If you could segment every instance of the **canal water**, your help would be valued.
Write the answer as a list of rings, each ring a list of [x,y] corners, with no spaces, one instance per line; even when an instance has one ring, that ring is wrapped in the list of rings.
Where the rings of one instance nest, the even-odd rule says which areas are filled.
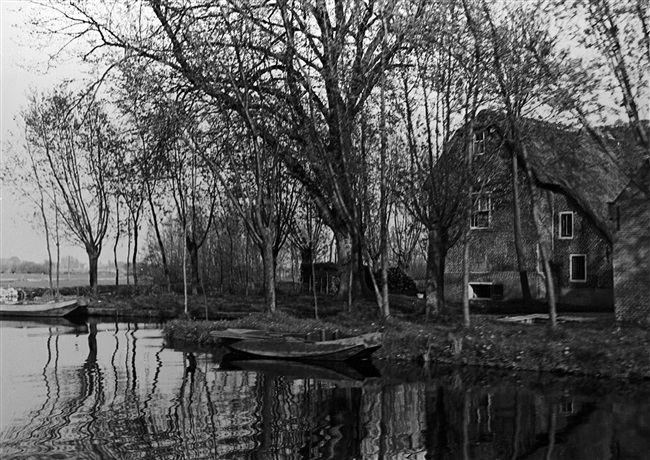
[[[220,349],[208,351],[175,348],[164,341],[160,324],[110,323],[75,324],[62,320],[46,323],[0,320],[0,458],[5,459],[261,459],[647,459],[650,451],[650,411],[647,385],[629,386],[613,382],[554,377],[546,374],[497,372],[472,369],[388,365],[323,366],[276,362],[234,361]]]

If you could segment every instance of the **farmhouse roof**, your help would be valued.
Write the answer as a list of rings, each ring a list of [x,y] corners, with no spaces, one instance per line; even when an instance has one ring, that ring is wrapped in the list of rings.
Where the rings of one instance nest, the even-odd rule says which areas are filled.
[[[576,130],[543,121],[523,118],[520,125],[522,142],[526,149],[529,163],[536,180],[540,186],[560,191],[571,199],[587,213],[606,236],[611,239],[612,230],[609,220],[608,203],[613,202],[635,176],[644,163],[648,161],[648,150],[640,146],[636,140],[634,131],[628,126],[609,126],[596,128],[600,135],[596,138],[583,129]],[[479,113],[474,123],[475,129],[498,125],[506,132],[506,123],[505,114],[486,110]]]

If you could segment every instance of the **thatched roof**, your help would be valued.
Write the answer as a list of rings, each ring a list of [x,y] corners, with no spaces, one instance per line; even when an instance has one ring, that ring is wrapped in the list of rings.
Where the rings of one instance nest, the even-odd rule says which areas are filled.
[[[610,241],[613,229],[609,220],[608,203],[613,202],[636,174],[644,163],[648,161],[648,151],[644,149],[636,142],[635,134],[630,127],[602,127],[598,129],[600,136],[595,138],[584,129],[572,130],[546,122],[529,119],[522,119],[520,125],[523,144],[526,148],[529,164],[539,185],[562,193],[578,205],[591,219]],[[474,122],[477,128],[497,125],[506,133],[506,122],[504,114],[492,111],[481,111]]]

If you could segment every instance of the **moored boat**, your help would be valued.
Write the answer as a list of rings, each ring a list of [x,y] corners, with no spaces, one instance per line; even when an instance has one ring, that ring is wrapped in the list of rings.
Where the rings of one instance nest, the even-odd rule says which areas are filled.
[[[38,302],[26,301],[11,303],[0,303],[0,315],[4,316],[21,317],[56,317],[71,316],[81,314],[85,312],[87,308],[87,302],[76,299],[69,299],[60,301]]]
[[[212,335],[220,339],[225,346],[229,348],[232,352],[254,357],[281,359],[320,360],[343,361],[353,359],[365,359],[382,346],[382,333],[370,333],[357,336],[332,340],[316,341],[307,340],[299,337],[270,333],[263,331],[239,329],[227,329],[223,331],[213,331]]]

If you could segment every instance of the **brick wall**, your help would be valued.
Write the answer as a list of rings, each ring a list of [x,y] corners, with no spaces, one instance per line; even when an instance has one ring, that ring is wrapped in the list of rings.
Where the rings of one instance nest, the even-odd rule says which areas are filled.
[[[613,253],[614,279],[615,310],[617,321],[650,321],[650,214],[648,197],[643,193],[629,186],[617,199],[613,215],[618,229],[614,236],[614,249]]]
[[[556,273],[556,279],[560,302],[585,305],[593,303],[595,307],[612,306],[613,273],[612,266],[613,258],[611,246],[598,230],[561,194],[551,193],[549,215],[545,220],[553,227],[553,244],[552,265]],[[514,238],[513,196],[509,187],[504,187],[494,200],[490,228],[471,230],[470,249],[470,282],[484,281],[504,284],[504,300],[517,299],[522,297]],[[544,279],[540,272],[537,248],[537,237],[532,214],[531,199],[521,173],[519,191],[521,207],[522,236],[526,269],[533,298],[543,299],[546,295]],[[450,301],[460,300],[462,293],[462,243],[458,244],[448,252],[446,271],[446,296]],[[587,282],[570,282],[570,254],[585,254],[587,258]],[[574,213],[574,236],[570,239],[559,239],[559,212],[570,211]],[[510,177],[505,178],[509,185]]]
[[[514,235],[513,198],[509,185],[498,194],[493,194],[490,228],[480,229],[471,229],[470,234],[470,271],[479,273],[497,271],[518,271]],[[526,188],[520,180],[520,200],[521,204],[523,243],[525,254],[526,270],[535,271],[536,265],[536,236],[533,222],[529,195]],[[462,272],[462,247],[459,242],[448,254],[447,271],[452,272]],[[510,177],[504,177],[506,181],[510,181]]]
[[[610,244],[587,218],[562,195],[553,193],[553,206],[554,210],[553,223],[553,264],[557,272],[560,289],[565,292],[575,289],[582,290],[587,288],[596,289],[613,289],[612,249]],[[572,282],[570,276],[570,254],[585,254],[587,261],[587,282]],[[560,212],[573,212],[573,237],[569,239],[560,238]]]

